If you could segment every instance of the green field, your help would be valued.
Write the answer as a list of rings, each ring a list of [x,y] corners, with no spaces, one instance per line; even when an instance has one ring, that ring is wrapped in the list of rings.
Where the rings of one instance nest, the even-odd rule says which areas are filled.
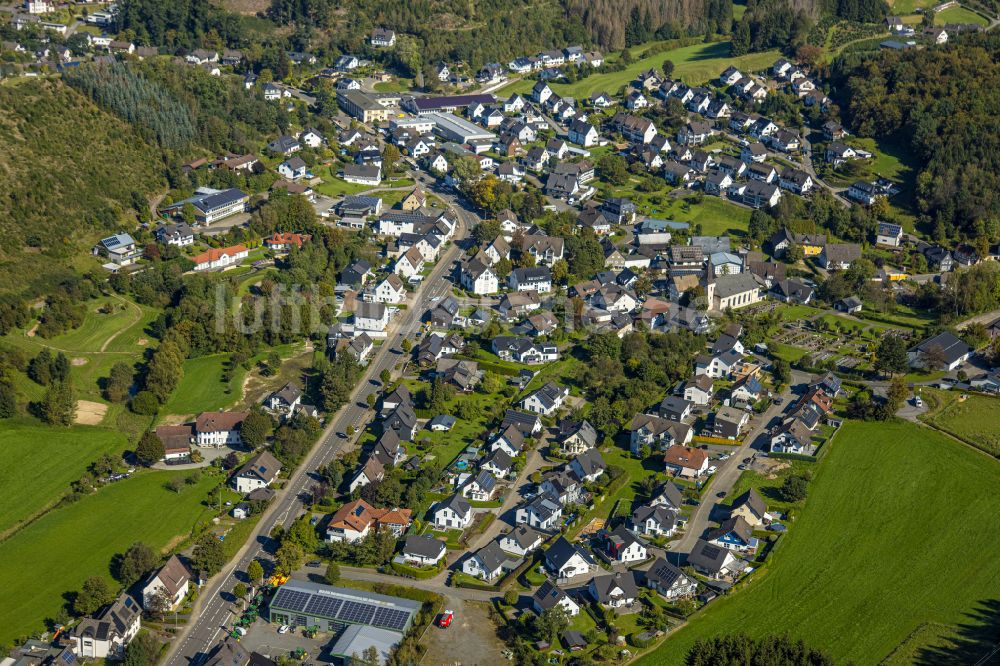
[[[959,6],[951,7],[935,14],[934,20],[935,25],[956,24],[973,24],[980,25],[984,27],[988,25],[989,21],[981,15],[969,9]]]
[[[995,640],[995,601],[1000,593],[1000,574],[995,565],[997,549],[994,525],[1000,505],[995,489],[1000,486],[1000,464],[932,430],[910,423],[849,423],[844,426],[819,466],[810,495],[788,535],[778,545],[761,577],[731,596],[718,599],[639,664],[683,664],[688,649],[697,639],[735,630],[755,635],[784,633],[829,652],[837,663],[876,664],[893,653],[915,655],[918,664],[972,663],[986,651],[978,639],[989,633],[989,645]]]
[[[558,95],[584,98],[595,92],[606,92],[613,95],[623,86],[633,80],[640,71],[652,68],[659,71],[665,59],[671,59],[675,65],[674,76],[691,85],[704,83],[717,76],[730,64],[745,72],[761,70],[771,66],[780,55],[778,51],[769,51],[736,57],[730,57],[730,42],[716,42],[695,44],[666,51],[637,60],[621,71],[595,74],[572,84],[555,83],[550,86]],[[535,82],[527,79],[516,82],[497,91],[497,96],[503,98],[515,92],[529,93]]]
[[[0,339],[4,343],[21,349],[33,357],[46,346],[55,353],[61,351],[73,362],[71,375],[78,398],[104,403],[99,381],[108,375],[112,366],[119,361],[134,363],[141,361],[145,349],[156,342],[144,332],[157,315],[157,311],[118,297],[103,297],[86,303],[86,314],[80,327],[57,337],[49,339],[26,335],[25,331],[14,331]],[[38,399],[45,390],[25,379],[16,383],[27,399]],[[97,309],[108,303],[115,305],[115,312],[101,315]]]
[[[53,617],[64,603],[63,594],[77,589],[88,576],[109,574],[110,559],[138,539],[159,550],[188,535],[200,519],[209,516],[202,503],[220,479],[206,475],[196,485],[185,485],[178,494],[165,488],[165,483],[175,474],[164,472],[145,472],[136,477],[110,485],[70,506],[51,512],[0,545],[0,584],[7,602],[0,605],[0,643],[7,643],[19,636],[41,628],[45,619]]]
[[[39,425],[27,420],[4,423],[2,437],[7,464],[0,469],[0,487],[4,488],[5,501],[0,506],[0,533],[41,511],[69,490],[69,484],[82,476],[89,464],[105,452],[116,456],[130,447],[123,433],[97,427],[77,426],[62,429]]]
[[[222,410],[243,398],[241,389],[247,370],[242,367],[236,367],[229,382],[222,381],[224,367],[230,357],[227,353],[189,359],[184,362],[184,374],[176,389],[162,410],[162,414],[181,415],[191,415],[206,411]]]
[[[928,419],[932,424],[968,442],[994,456],[1000,457],[1000,399],[981,395],[969,394],[965,400],[960,400],[956,392],[939,393],[944,407]]]
[[[890,4],[892,14],[897,15],[905,15],[914,14],[917,9],[927,9],[939,4],[938,0],[893,0]]]

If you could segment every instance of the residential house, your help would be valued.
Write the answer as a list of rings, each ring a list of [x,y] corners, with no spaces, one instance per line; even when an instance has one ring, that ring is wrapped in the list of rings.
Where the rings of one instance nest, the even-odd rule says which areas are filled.
[[[496,541],[492,541],[469,556],[462,564],[462,572],[485,581],[491,581],[501,576],[503,572],[507,557]]]
[[[187,568],[176,555],[172,555],[163,566],[149,577],[143,585],[142,590],[142,604],[144,608],[151,611],[158,610],[172,611],[178,608],[186,597],[190,587],[191,575]]]
[[[729,549],[714,545],[703,539],[699,539],[688,557],[688,563],[697,571],[713,579],[720,579],[734,577],[744,571],[747,565]]]
[[[845,270],[849,268],[852,262],[861,257],[861,249],[860,245],[853,243],[828,243],[823,249],[818,258],[818,263],[824,268],[830,270]]]
[[[713,422],[712,435],[718,438],[734,440],[739,439],[744,429],[749,422],[749,415],[746,410],[737,408],[732,406],[723,406],[713,415]]]
[[[580,613],[580,607],[565,591],[550,580],[546,580],[535,592],[532,596],[532,608],[539,614],[557,607],[563,610],[567,616],[574,617]]]
[[[680,445],[675,445],[668,447],[664,455],[664,462],[666,471],[675,475],[690,478],[696,478],[701,476],[708,470],[708,453],[702,450]]]
[[[119,660],[124,657],[125,649],[138,632],[141,626],[142,607],[127,593],[123,593],[116,600],[93,615],[83,619],[67,633],[72,651],[77,657],[89,659],[112,659]],[[65,654],[59,663],[76,664],[75,660],[67,660]]]
[[[597,603],[609,608],[620,608],[630,606],[635,602],[639,595],[633,572],[625,571],[594,577],[590,582],[587,589],[589,594]]]
[[[372,303],[362,302],[357,304],[354,313],[354,325],[356,334],[367,333],[370,338],[385,338],[390,316],[390,311],[384,303]]]
[[[241,468],[233,476],[233,480],[236,491],[240,493],[245,494],[257,489],[269,487],[277,478],[283,466],[269,451],[262,451],[254,456]]]
[[[461,488],[461,492],[464,497],[474,501],[487,502],[491,500],[496,490],[496,478],[489,471],[481,470],[477,475],[468,482]]]
[[[518,403],[527,411],[545,416],[549,416],[559,409],[569,394],[569,389],[558,386],[552,382],[548,382],[529,394]]]
[[[408,535],[401,550],[401,554],[404,560],[408,564],[425,567],[435,566],[445,557],[447,550],[445,543],[428,535]]]
[[[544,266],[535,266],[531,267],[517,268],[513,270],[508,278],[508,286],[515,291],[534,291],[540,294],[549,293],[552,289],[551,273],[548,267]]]
[[[654,537],[670,537],[676,532],[679,514],[676,510],[663,505],[651,506],[646,505],[635,508],[630,519],[631,528],[639,534]]]
[[[543,493],[515,509],[515,525],[526,525],[531,528],[548,531],[557,529],[562,518],[562,505],[557,499]]]
[[[885,222],[880,222],[878,226],[876,237],[876,244],[881,246],[897,248],[903,244],[904,233],[901,225]]]
[[[514,528],[509,532],[503,535],[498,539],[498,543],[504,551],[522,557],[535,550],[541,546],[543,540],[541,534],[528,526],[522,524]]]
[[[693,437],[693,431],[689,425],[650,414],[637,414],[630,424],[630,450],[636,455],[644,445],[654,449],[665,449],[676,444],[689,444]]]
[[[243,244],[222,248],[212,248],[193,257],[194,267],[194,271],[225,269],[231,266],[237,265],[249,256],[249,250]]]
[[[568,465],[568,470],[573,474],[582,482],[589,483],[595,481],[605,473],[607,466],[602,457],[596,448],[589,448],[574,457]]]
[[[698,584],[696,579],[686,574],[679,568],[660,557],[652,565],[646,572],[645,579],[647,587],[651,588],[668,601],[692,596],[697,592]]]
[[[911,367],[918,368],[923,368],[929,371],[936,370],[953,371],[967,361],[974,351],[971,346],[948,331],[945,331],[921,342],[908,350],[908,360]]]
[[[613,530],[603,535],[604,546],[605,552],[611,560],[621,563],[627,563],[643,561],[647,556],[647,544],[633,534],[623,525],[620,525]]]
[[[384,528],[390,530],[395,536],[400,537],[411,523],[411,511],[407,509],[383,509],[374,507],[361,498],[342,505],[331,517],[326,530],[326,541],[331,542],[356,543],[366,538],[369,534],[377,532]]]
[[[546,568],[559,579],[568,579],[591,572],[596,568],[596,564],[590,554],[580,546],[572,544],[561,535],[556,541],[544,554]]]
[[[684,400],[692,405],[705,406],[709,404],[714,394],[714,379],[706,373],[695,377],[684,384],[683,395]]]
[[[770,520],[765,501],[755,489],[751,488],[745,492],[734,500],[731,506],[730,513],[730,517],[737,517],[742,519],[752,527],[755,528],[760,527]]]
[[[471,524],[472,518],[472,508],[467,499],[460,494],[454,494],[436,506],[432,513],[434,526],[439,529],[456,529],[463,530]]]
[[[708,532],[704,538],[711,544],[730,550],[746,553],[752,553],[757,549],[758,541],[753,535],[753,527],[742,517],[737,515],[727,518],[719,527]]]

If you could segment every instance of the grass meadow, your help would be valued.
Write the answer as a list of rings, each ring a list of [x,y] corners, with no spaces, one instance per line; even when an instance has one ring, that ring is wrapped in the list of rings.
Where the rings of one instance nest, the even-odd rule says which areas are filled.
[[[837,663],[972,663],[983,654],[978,636],[989,633],[980,616],[1000,598],[1000,574],[995,567],[996,541],[992,528],[1000,504],[995,491],[1000,484],[1000,464],[932,430],[910,423],[847,423],[839,433],[818,468],[807,499],[788,535],[778,544],[766,568],[743,588],[711,604],[638,664],[683,664],[688,650],[697,639],[737,630],[756,636],[784,633],[829,652]]]
[[[79,589],[85,579],[94,575],[106,575],[110,581],[109,564],[114,555],[123,552],[132,542],[141,541],[159,551],[188,536],[196,525],[210,514],[204,502],[219,481],[219,477],[203,475],[198,483],[184,486],[176,493],[166,488],[166,483],[174,476],[184,476],[184,473],[160,472],[143,472],[135,477],[109,485],[75,503],[47,514],[0,544],[0,585],[7,601],[0,605],[0,643],[8,643],[19,636],[42,628],[45,619],[54,617],[64,602],[64,593]]]

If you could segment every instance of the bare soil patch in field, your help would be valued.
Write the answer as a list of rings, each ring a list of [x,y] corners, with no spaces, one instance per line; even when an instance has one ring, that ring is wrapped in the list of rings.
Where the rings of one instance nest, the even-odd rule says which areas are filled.
[[[108,408],[106,404],[83,400],[77,401],[75,422],[84,425],[99,425],[103,420]]]

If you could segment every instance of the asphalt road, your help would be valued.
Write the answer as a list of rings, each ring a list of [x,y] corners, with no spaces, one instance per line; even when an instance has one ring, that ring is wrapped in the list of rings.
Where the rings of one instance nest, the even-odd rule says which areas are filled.
[[[454,261],[461,256],[462,249],[454,241],[418,288],[407,307],[390,325],[388,338],[378,349],[352,394],[350,401],[328,420],[328,425],[316,444],[288,481],[235,558],[204,587],[192,611],[192,619],[172,643],[163,663],[167,666],[199,665],[216,645],[224,639],[236,606],[221,595],[229,593],[238,580],[237,573],[244,572],[252,559],[270,559],[266,549],[270,541],[268,536],[275,525],[289,525],[305,510],[300,498],[313,482],[310,474],[319,467],[324,466],[353,443],[336,436],[338,432],[347,432],[350,425],[358,432],[371,413],[366,403],[367,395],[379,390],[378,378],[383,369],[391,369],[405,357],[397,351],[404,337],[410,337],[421,327],[421,317],[434,298],[442,298],[451,292],[452,284],[446,279]],[[453,207],[460,218],[453,241],[463,240],[479,218],[448,193],[437,191],[438,195]]]
[[[692,514],[681,539],[671,542],[668,549],[672,552],[690,553],[696,542],[711,525],[713,511],[718,504],[727,498],[717,498],[718,493],[725,492],[727,497],[743,471],[738,468],[744,459],[755,454],[754,448],[759,450],[763,442],[762,437],[767,431],[772,421],[783,413],[788,407],[792,397],[791,387],[807,383],[810,379],[809,374],[793,371],[790,384],[781,395],[782,405],[772,404],[761,416],[740,447],[731,453],[728,460],[715,463],[718,467],[710,486],[700,504]]]

